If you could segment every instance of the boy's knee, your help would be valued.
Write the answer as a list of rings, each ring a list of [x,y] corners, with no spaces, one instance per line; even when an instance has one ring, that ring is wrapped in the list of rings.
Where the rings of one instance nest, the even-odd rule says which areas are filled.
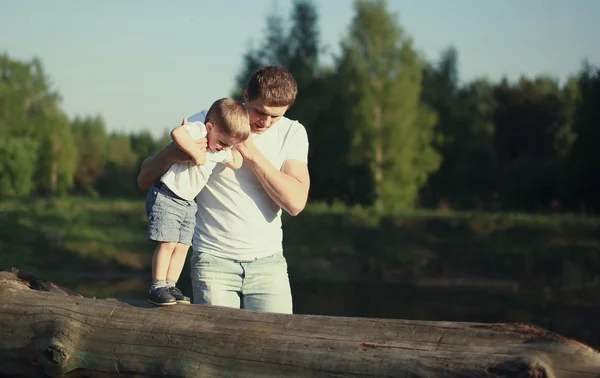
[[[175,242],[159,242],[159,246],[158,246],[160,250],[166,250],[173,251],[176,249],[177,243]]]
[[[187,254],[188,251],[190,247],[189,245],[178,243],[177,242],[175,248],[174,253],[177,254]]]

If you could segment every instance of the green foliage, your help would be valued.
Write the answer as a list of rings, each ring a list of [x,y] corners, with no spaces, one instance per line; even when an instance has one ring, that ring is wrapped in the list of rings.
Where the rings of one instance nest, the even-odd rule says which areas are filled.
[[[437,65],[427,64],[424,68],[422,101],[435,110],[438,115],[436,126],[437,137],[435,141],[436,149],[444,156],[439,170],[432,174],[422,192],[422,202],[428,206],[451,205],[457,208],[476,208],[482,201],[490,201],[495,159],[494,140],[494,126],[492,120],[493,111],[495,106],[492,95],[493,85],[484,80],[478,80],[463,87],[459,87],[458,68],[458,53],[453,47],[443,52]]]
[[[85,193],[90,193],[94,191],[94,186],[100,177],[104,176],[106,167],[107,145],[108,139],[106,133],[104,122],[100,116],[89,117],[76,117],[71,123],[71,127],[77,147],[77,165],[74,178],[76,189]]]
[[[65,195],[72,188],[74,175],[77,163],[77,149],[67,117],[59,111],[56,111],[52,114],[45,115],[44,123],[39,135],[40,143],[38,157],[36,178],[37,184],[37,191],[41,193],[47,193],[53,195]]]
[[[348,38],[344,41],[342,57],[339,68],[344,75],[353,110],[349,122],[353,137],[351,154],[353,163],[366,163],[370,169],[376,196],[375,204],[378,209],[397,209],[413,207],[417,202],[419,189],[426,181],[429,174],[438,168],[441,159],[433,148],[435,115],[430,108],[420,104],[422,63],[412,45],[412,41],[398,24],[396,18],[387,11],[385,1],[356,1],[356,17],[352,24]]]
[[[136,180],[140,159],[134,151],[132,147],[132,139],[127,135],[114,133],[109,136],[107,143],[106,173],[98,182],[97,187],[99,191],[105,195],[115,197],[133,197],[140,194]]]
[[[51,89],[40,62],[37,58],[27,63],[14,61],[5,54],[0,56],[0,94],[0,105],[4,111],[0,115],[0,129],[8,140],[2,145],[3,157],[2,164],[7,176],[2,178],[2,191],[7,195],[28,195],[33,191],[52,194],[65,194],[72,186],[74,172],[76,164],[76,150],[67,119],[58,106],[59,95]],[[17,178],[19,170],[24,177]],[[22,152],[17,150],[23,148]]]
[[[71,193],[125,197],[141,196],[144,192],[137,188],[135,178],[139,165],[144,158],[156,152],[171,140],[166,136],[157,141],[147,132],[127,135],[119,134],[107,135],[105,125],[101,116],[76,117],[70,122],[59,106],[60,97],[51,87],[39,59],[34,59],[30,62],[19,62],[4,54],[0,58],[0,131],[4,137],[0,143],[0,196],[13,196],[42,195],[59,196]]]
[[[339,55],[331,56],[321,44],[317,10],[312,0],[295,0],[288,18],[278,14],[277,9],[267,18],[263,38],[248,49],[235,84],[234,94],[239,99],[249,77],[258,67],[268,64],[282,65],[290,70],[298,82],[299,96],[286,115],[306,126],[310,141],[309,164],[311,175],[310,202],[321,201],[349,206],[375,206],[379,211],[409,209],[415,207],[458,209],[597,212],[600,208],[599,153],[598,111],[600,74],[598,68],[586,62],[580,71],[562,82],[552,77],[541,75],[510,82],[506,79],[495,82],[482,78],[461,83],[458,73],[459,52],[449,46],[435,62],[416,53],[418,47],[383,0],[363,0],[355,2],[353,19],[347,34],[341,42]],[[44,195],[87,194],[97,197],[141,197],[146,193],[137,188],[136,178],[141,162],[171,141],[167,133],[156,141],[149,132],[108,135],[101,115],[76,117],[69,122],[60,106],[60,96],[52,86],[40,60],[20,61],[0,53],[0,190],[0,195],[7,197]]]
[[[600,150],[599,146],[600,140],[600,89],[600,67],[594,67],[585,61],[579,77],[580,95],[574,120],[573,130],[577,135],[569,153],[567,165],[570,171],[567,176],[570,180],[569,187],[570,200],[574,207],[588,207],[597,211],[600,210],[600,177],[597,170],[600,165]]]
[[[370,280],[402,281],[418,277],[445,275],[465,277],[480,276],[491,278],[518,279],[525,283],[542,284],[554,287],[596,287],[599,281],[600,219],[571,215],[558,215],[410,210],[377,212],[371,207],[317,203],[309,206],[300,217],[285,216],[283,220],[286,233],[284,244],[292,272],[308,279],[311,275],[320,279],[337,277],[344,282]],[[145,217],[143,200],[93,200],[82,198],[14,200],[0,201],[0,212],[5,215],[0,220],[0,260],[9,265],[22,264],[23,268],[38,269],[55,266],[65,270],[80,270],[93,271],[106,268],[109,264],[132,270],[148,268],[153,248],[146,238],[147,221]]]
[[[35,165],[37,157],[35,144],[31,140],[24,138],[12,138],[8,139],[0,139],[0,197],[4,198],[18,196],[25,196],[31,193],[35,185],[34,181]]]

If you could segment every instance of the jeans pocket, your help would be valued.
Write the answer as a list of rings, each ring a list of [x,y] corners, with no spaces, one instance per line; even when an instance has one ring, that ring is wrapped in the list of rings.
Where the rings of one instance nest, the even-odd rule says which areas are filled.
[[[287,264],[287,261],[283,254],[284,253],[279,253],[272,255],[271,258],[273,262]]]
[[[208,262],[210,258],[210,254],[209,254],[205,252],[198,253],[194,252],[190,260],[191,265],[194,266],[200,264],[202,264]]]

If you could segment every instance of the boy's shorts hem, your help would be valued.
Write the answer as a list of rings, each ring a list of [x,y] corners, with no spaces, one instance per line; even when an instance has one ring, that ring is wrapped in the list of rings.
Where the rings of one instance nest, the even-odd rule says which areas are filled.
[[[188,241],[174,240],[171,238],[157,237],[150,235],[149,234],[148,238],[150,241],[162,243],[176,243],[186,245],[191,247],[192,245],[192,241],[190,240]]]

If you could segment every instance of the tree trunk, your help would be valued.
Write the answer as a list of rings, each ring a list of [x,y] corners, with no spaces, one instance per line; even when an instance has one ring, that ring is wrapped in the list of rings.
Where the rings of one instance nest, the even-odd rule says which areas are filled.
[[[12,273],[0,271],[0,377],[59,377],[110,377],[119,375],[149,377],[424,377],[600,377],[600,353],[585,345],[527,324],[491,324],[417,321],[262,313],[204,305],[177,305],[160,308],[127,300],[85,298],[13,269]]]
[[[374,174],[376,196],[375,207],[378,212],[383,212],[383,188],[382,190],[383,182],[383,150],[382,141],[383,137],[382,133],[382,109],[380,104],[376,104],[374,111],[375,140],[375,151]]]

